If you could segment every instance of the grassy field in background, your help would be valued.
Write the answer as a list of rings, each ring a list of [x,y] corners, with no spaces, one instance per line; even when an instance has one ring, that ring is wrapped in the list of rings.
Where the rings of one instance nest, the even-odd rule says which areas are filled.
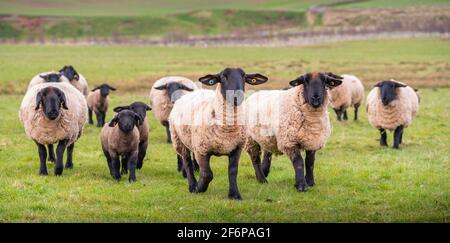
[[[304,47],[262,48],[168,48],[117,46],[42,46],[0,45],[0,162],[0,222],[203,222],[448,222],[450,218],[450,190],[449,177],[450,149],[449,104],[450,88],[449,40],[419,39],[415,40],[383,40],[350,42]],[[416,87],[420,85],[421,107],[418,116],[411,126],[405,130],[404,143],[399,150],[378,147],[378,130],[369,127],[365,109],[361,109],[361,119],[357,122],[350,121],[347,126],[337,123],[334,114],[330,113],[333,125],[333,132],[325,148],[317,153],[315,171],[317,185],[306,193],[298,193],[294,187],[294,171],[290,161],[284,156],[274,157],[268,184],[262,185],[257,182],[248,155],[244,153],[241,158],[238,181],[243,201],[227,200],[228,184],[226,157],[213,157],[211,165],[215,177],[205,194],[189,194],[186,182],[176,170],[176,157],[171,145],[165,144],[165,129],[154,120],[152,112],[148,113],[150,126],[149,148],[143,170],[137,172],[138,182],[131,184],[125,179],[116,183],[110,176],[101,150],[98,127],[87,126],[83,135],[75,146],[73,170],[65,170],[62,177],[53,177],[53,165],[48,166],[50,175],[44,178],[38,175],[39,165],[36,145],[26,137],[18,118],[18,108],[29,79],[38,72],[58,68],[66,64],[72,64],[87,77],[91,87],[106,81],[119,89],[111,94],[111,107],[138,101],[148,102],[147,93],[156,78],[166,75],[183,75],[195,79],[204,74],[218,72],[226,66],[239,66],[250,72],[260,72],[269,76],[270,82],[260,88],[267,89],[285,87],[289,80],[306,71],[327,70],[339,73],[350,73],[361,77],[367,89],[377,80],[394,77]],[[392,133],[387,141],[392,146]],[[107,115],[107,120],[111,119],[111,109]]]
[[[353,1],[345,3],[332,4],[339,1],[333,0],[304,0],[300,1],[296,0],[249,0],[245,1],[237,0],[230,0],[226,1],[218,0],[173,0],[169,1],[159,0],[130,0],[125,2],[117,0],[96,0],[74,1],[64,0],[60,1],[48,0],[40,0],[39,2],[30,0],[18,0],[12,1],[4,0],[0,0],[0,14],[9,14],[43,16],[139,16],[147,15],[156,16],[200,10],[234,9],[249,10],[261,10],[304,11],[314,5],[324,4],[326,5],[331,4],[331,7],[348,8],[378,8],[401,7],[441,5],[450,5],[449,0],[399,0],[393,1],[385,0]]]
[[[270,81],[259,88],[284,88],[290,80],[307,71],[320,70],[332,70],[337,73],[349,73],[357,75],[369,86],[382,79],[395,78],[418,87],[450,86],[450,65],[448,59],[450,51],[449,39],[419,39],[409,40],[380,40],[345,42],[304,47],[239,47],[205,48],[176,47],[172,48],[128,46],[54,46],[0,45],[0,94],[23,93],[32,77],[41,71],[56,70],[69,63],[86,76],[91,86],[105,82],[115,85],[122,91],[146,91],[155,80],[166,75],[181,75],[196,80],[203,74],[220,72],[226,66],[238,66],[249,72],[261,72],[269,77]]]

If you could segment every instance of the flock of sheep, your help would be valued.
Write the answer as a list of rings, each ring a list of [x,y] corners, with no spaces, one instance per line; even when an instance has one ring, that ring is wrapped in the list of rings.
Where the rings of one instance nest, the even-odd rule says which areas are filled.
[[[187,179],[190,192],[205,192],[213,178],[210,162],[211,156],[228,155],[229,199],[241,199],[237,183],[238,166],[241,152],[246,151],[250,156],[258,182],[265,182],[270,170],[272,154],[286,154],[292,162],[295,172],[295,188],[303,192],[314,185],[314,173],[315,153],[325,145],[331,133],[331,126],[327,108],[329,104],[335,111],[338,119],[348,120],[347,108],[354,107],[354,120],[358,119],[358,109],[364,101],[364,87],[357,77],[350,75],[337,75],[330,72],[313,72],[307,73],[289,82],[291,88],[284,90],[258,91],[245,98],[245,86],[266,83],[268,78],[258,73],[250,74],[239,68],[226,68],[218,74],[209,74],[198,79],[203,84],[209,86],[217,85],[215,90],[199,89],[193,81],[183,77],[165,77],[155,82],[150,92],[150,106],[142,102],[138,102],[114,108],[115,115],[110,122],[105,122],[109,92],[116,89],[104,83],[88,93],[87,80],[71,66],[64,66],[61,70],[39,74],[32,79],[20,107],[19,116],[24,126],[26,134],[37,144],[40,161],[40,175],[47,175],[46,159],[55,162],[54,175],[61,175],[63,171],[63,153],[67,149],[66,168],[73,168],[72,155],[75,143],[81,135],[89,113],[89,123],[93,124],[92,114],[96,114],[98,127],[102,127],[101,134],[101,144],[112,177],[117,180],[129,172],[129,181],[136,181],[136,168],[141,170],[148,145],[149,130],[146,112],[152,110],[156,118],[167,130],[167,143],[172,143],[177,155],[178,169]],[[369,93],[366,103],[369,123],[381,132],[380,144],[387,147],[386,130],[394,131],[394,148],[398,148],[402,141],[403,129],[410,125],[419,108],[419,96],[417,91],[403,83],[391,79],[379,82]],[[197,182],[194,173],[195,169],[200,171],[200,177]],[[306,151],[305,161],[302,156],[301,149]],[[55,157],[53,144],[57,144]]]

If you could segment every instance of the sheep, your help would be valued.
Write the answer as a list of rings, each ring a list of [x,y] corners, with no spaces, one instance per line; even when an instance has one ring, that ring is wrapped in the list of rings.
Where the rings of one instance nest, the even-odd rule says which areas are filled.
[[[239,158],[245,141],[245,125],[243,120],[242,103],[245,82],[255,86],[266,82],[268,78],[260,74],[246,74],[241,68],[227,68],[217,74],[210,74],[200,78],[199,81],[208,86],[218,84],[216,90],[197,90],[183,96],[176,101],[169,117],[170,130],[173,146],[178,154],[182,157],[184,168],[186,172],[190,191],[200,193],[206,191],[210,182],[213,178],[213,174],[210,168],[210,159],[212,155],[218,156],[227,155],[229,159],[228,173],[229,179],[229,198],[238,200],[242,199],[237,186],[237,179]],[[191,150],[199,163],[200,169],[200,178],[197,182],[193,173],[193,166],[190,154]]]
[[[81,93],[68,83],[61,82],[59,83],[46,83],[38,84],[30,88],[26,93],[20,106],[19,115],[21,121],[25,129],[26,135],[37,144],[40,160],[40,168],[39,175],[48,175],[46,164],[47,154],[45,145],[49,145],[49,152],[53,152],[53,144],[58,143],[56,151],[56,159],[55,163],[54,174],[58,176],[62,174],[63,170],[63,155],[67,146],[67,158],[65,168],[69,169],[73,168],[73,160],[72,156],[75,143],[82,133],[86,119],[87,107],[86,102]]]
[[[70,65],[68,66],[64,66],[61,70],[60,68],[59,73],[67,78],[74,87],[78,90],[86,97],[87,97],[88,93],[88,86],[87,81],[84,76],[80,73],[79,73],[73,68],[74,67]]]
[[[331,107],[333,108],[336,114],[338,121],[341,121],[341,117],[343,114],[343,120],[348,121],[347,110],[348,107],[354,107],[354,120],[357,121],[358,117],[358,109],[362,103],[364,99],[364,87],[359,79],[356,76],[344,74],[340,76],[343,77],[341,85],[328,91],[329,92],[330,102]]]
[[[101,141],[102,149],[107,160],[107,161],[111,176],[116,180],[120,180],[122,174],[127,174],[130,169],[129,182],[136,181],[135,168],[136,170],[136,163],[139,151],[139,131],[138,127],[142,124],[143,121],[140,115],[131,110],[122,110],[114,116],[114,117],[109,123],[104,125],[101,132]],[[121,160],[122,160],[122,171],[119,173]]]
[[[331,89],[340,86],[342,77],[325,73],[312,72],[305,74],[289,83],[293,88],[286,90],[260,91],[253,94],[244,102],[247,130],[247,138],[245,149],[251,158],[257,180],[265,184],[270,168],[271,154],[286,154],[292,162],[295,170],[295,186],[298,191],[307,192],[307,187],[315,185],[313,171],[316,151],[323,147],[331,133],[331,126],[327,106],[329,101],[326,89]],[[304,173],[304,168],[301,150],[306,150],[306,180]],[[261,167],[260,154],[262,148],[265,152],[263,169]]]
[[[109,103],[109,97],[108,97],[110,90],[115,91],[116,89],[105,83],[99,86],[98,86],[92,90],[91,91],[87,97],[88,112],[89,118],[89,124],[93,124],[92,113],[93,112],[95,112],[97,120],[97,127],[102,127],[105,123],[105,118]]]
[[[28,85],[27,91],[28,90],[32,87],[38,84],[50,82],[56,83],[57,82],[69,82],[69,80],[65,77],[60,74],[60,73],[53,71],[48,71],[50,72],[45,72],[35,75],[31,80]]]
[[[187,93],[197,89],[197,87],[193,81],[184,77],[174,76],[170,76],[159,79],[155,82],[150,91],[149,96],[155,118],[166,128],[167,143],[171,143],[171,139],[168,119],[174,103],[179,98]]]
[[[115,112],[119,113],[120,111],[127,110],[131,110],[133,111],[140,116],[143,121],[138,127],[139,133],[139,138],[137,166],[135,167],[139,170],[141,169],[143,165],[143,161],[145,157],[148,145],[148,136],[149,130],[148,121],[146,116],[146,112],[151,110],[151,107],[150,107],[146,104],[142,102],[135,102],[127,106],[121,106],[114,108],[114,112]]]
[[[386,129],[394,132],[394,141],[393,148],[399,149],[399,146],[402,142],[403,130],[411,124],[419,109],[419,95],[416,90],[405,84],[392,79],[378,82],[367,96],[367,102],[366,106],[368,114],[369,123],[380,131],[381,136],[380,141],[380,146],[387,146],[387,138]]]

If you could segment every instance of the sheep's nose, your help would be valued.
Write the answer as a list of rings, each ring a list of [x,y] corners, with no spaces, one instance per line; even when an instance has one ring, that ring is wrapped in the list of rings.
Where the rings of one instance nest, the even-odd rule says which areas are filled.
[[[48,114],[48,118],[51,120],[53,120],[57,118],[58,116],[58,111],[50,111]]]

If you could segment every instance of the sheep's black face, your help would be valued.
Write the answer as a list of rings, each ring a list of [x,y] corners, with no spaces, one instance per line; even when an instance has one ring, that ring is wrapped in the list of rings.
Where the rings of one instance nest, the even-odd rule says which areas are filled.
[[[142,123],[142,119],[139,115],[134,112],[130,110],[123,110],[118,113],[112,120],[109,125],[110,127],[114,127],[117,123],[119,125],[119,129],[125,133],[129,133],[133,130],[134,126],[138,126]]]
[[[61,107],[67,110],[68,108],[66,104],[66,98],[63,92],[60,90],[56,88],[52,87],[47,87],[38,92],[37,96],[36,97],[36,108],[34,109],[38,110],[40,107],[42,105],[45,116],[50,120],[54,120],[60,115],[60,111]]]
[[[382,81],[377,84],[373,87],[378,87],[380,90],[380,95],[382,103],[386,106],[390,104],[396,97],[396,88],[402,87],[406,87],[407,86],[393,81]]]
[[[107,84],[103,84],[93,89],[92,92],[98,90],[98,89],[100,90],[100,94],[101,96],[106,98],[109,94],[110,90],[115,91],[116,89],[112,87]]]
[[[49,73],[51,74],[44,75],[40,75],[40,77],[44,79],[47,82],[60,82],[60,80],[61,74],[55,73]]]
[[[305,101],[313,107],[318,108],[323,105],[326,98],[326,88],[332,88],[337,86],[341,84],[342,77],[335,75],[331,73],[321,73],[315,72],[313,73],[308,73],[290,82],[290,86],[297,86],[303,83],[304,89],[303,94]]]
[[[142,102],[135,102],[128,106],[121,106],[114,108],[114,112],[118,112],[117,113],[124,110],[131,110],[133,111],[140,116],[142,120],[144,120],[146,116],[146,112],[151,110],[151,107],[150,107],[146,104]]]
[[[260,74],[247,74],[240,68],[226,68],[218,74],[214,75],[209,74],[203,77],[199,78],[199,81],[207,85],[211,86],[217,83],[221,83],[221,94],[228,104],[232,105],[237,106],[241,105],[244,99],[245,85],[246,82],[252,85],[257,85],[267,82],[268,78]]]
[[[160,90],[167,90],[167,94],[169,97],[173,105],[177,99],[178,100],[183,94],[183,90],[189,91],[193,91],[194,90],[188,87],[183,84],[176,82],[172,82],[156,87],[155,88],[155,89]]]
[[[77,80],[75,81],[79,80],[79,75],[73,67],[74,66],[64,66],[60,71],[59,69],[60,74],[64,75],[68,80],[72,81]]]

